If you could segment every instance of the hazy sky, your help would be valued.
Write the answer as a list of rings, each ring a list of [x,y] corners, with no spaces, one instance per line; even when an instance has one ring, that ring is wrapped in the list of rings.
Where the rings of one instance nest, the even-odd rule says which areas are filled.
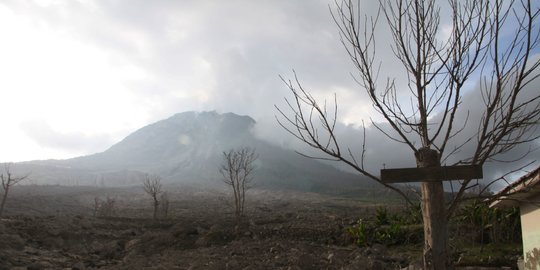
[[[331,97],[336,92],[339,105],[339,119],[344,125],[361,123],[362,119],[379,118],[374,113],[370,102],[350,77],[350,72],[354,70],[340,43],[337,29],[329,13],[333,1],[319,0],[292,1],[288,0],[256,1],[243,0],[217,1],[75,0],[5,0],[0,3],[0,78],[2,138],[0,142],[0,161],[16,161],[55,158],[68,158],[102,151],[140,127],[180,112],[192,110],[213,110],[250,115],[258,122],[258,133],[263,137],[272,138],[283,144],[291,144],[291,137],[282,137],[283,133],[276,124],[274,104],[284,105],[283,98],[291,95],[278,75],[291,78],[293,68],[305,84],[318,98]],[[386,31],[377,31],[384,74],[396,74],[398,84],[405,81],[396,65],[388,65],[394,59],[385,41],[390,39]],[[365,1],[366,13],[374,13],[376,1]],[[357,133],[344,133],[345,140],[358,143]],[[373,164],[386,163],[384,155],[373,154]],[[377,145],[382,136],[371,131],[368,137]],[[387,159],[399,164],[400,155],[395,154]],[[443,17],[441,36],[448,29]],[[354,131],[351,126],[343,128]],[[383,145],[392,148],[392,143]]]
[[[191,110],[213,110],[250,115],[259,122],[275,126],[273,105],[280,102],[288,93],[278,75],[289,76],[293,68],[317,90],[329,90],[328,95],[338,91],[343,97],[359,100],[348,72],[350,66],[337,37],[337,32],[329,14],[327,1],[83,1],[57,1],[53,0],[29,1],[12,0],[0,2],[0,90],[2,94],[2,139],[0,143],[0,161],[14,161],[49,158],[66,158],[101,151],[138,128],[176,113]],[[367,110],[368,104],[342,109],[343,120],[354,121]]]

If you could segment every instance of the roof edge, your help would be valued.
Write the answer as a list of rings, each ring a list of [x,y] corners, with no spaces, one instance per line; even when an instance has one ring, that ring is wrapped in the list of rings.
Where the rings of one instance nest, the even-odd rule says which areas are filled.
[[[496,194],[495,193],[495,197],[500,197],[494,201],[490,205],[490,207],[497,208],[511,207],[518,206],[520,201],[525,200],[530,197],[540,193],[540,166],[523,176]]]

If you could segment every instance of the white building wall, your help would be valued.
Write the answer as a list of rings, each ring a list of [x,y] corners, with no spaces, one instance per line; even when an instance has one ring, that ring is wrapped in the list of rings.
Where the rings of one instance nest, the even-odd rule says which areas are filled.
[[[537,203],[524,203],[520,205],[521,218],[522,234],[523,243],[524,265],[526,270],[540,270],[540,205]],[[528,200],[535,202],[540,202],[540,193],[534,197]]]

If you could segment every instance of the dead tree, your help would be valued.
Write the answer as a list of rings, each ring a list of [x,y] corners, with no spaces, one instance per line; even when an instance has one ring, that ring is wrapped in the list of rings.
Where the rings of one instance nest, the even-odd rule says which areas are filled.
[[[232,149],[227,152],[223,152],[223,163],[220,168],[219,171],[223,177],[223,182],[230,186],[233,191],[235,206],[235,216],[238,222],[244,214],[245,198],[246,190],[248,190],[253,180],[253,172],[255,168],[254,162],[258,157],[254,149],[247,147],[236,150]]]
[[[117,211],[116,202],[116,198],[107,196],[104,200],[103,200],[98,197],[94,197],[94,206],[93,213],[94,217],[104,217],[106,218],[115,216]]]
[[[169,197],[167,192],[163,192],[161,196],[160,197],[161,213],[163,218],[166,219],[168,216],[169,212],[169,208],[170,204]]]
[[[11,163],[5,163],[4,166],[4,172],[0,174],[0,177],[3,190],[3,195],[2,200],[0,206],[0,219],[2,216],[3,212],[7,198],[8,195],[11,187],[15,185],[28,177],[30,175],[26,175],[18,177],[14,177],[11,171]]]
[[[375,122],[371,124],[391,140],[402,143],[414,156],[418,167],[436,167],[466,146],[474,149],[469,158],[458,161],[454,164],[479,165],[492,161],[520,145],[531,143],[538,138],[537,130],[540,119],[540,91],[530,91],[531,83],[538,80],[540,60],[532,54],[539,44],[538,6],[526,0],[510,1],[448,1],[447,13],[451,16],[450,34],[442,40],[440,34],[440,9],[435,0],[380,0],[379,12],[372,17],[362,14],[361,5],[350,0],[336,1],[336,8],[331,12],[341,34],[341,40],[357,71],[354,76],[359,88],[369,96],[375,109],[391,127],[392,133]],[[289,112],[277,107],[281,116],[278,121],[289,133],[324,154],[321,158],[344,162],[361,173],[406,197],[400,189],[381,182],[377,174],[364,167],[364,155],[359,159],[340,144],[335,132],[337,117],[337,103],[331,108],[321,104],[302,86],[295,73],[295,80],[284,80],[295,98],[287,101]],[[459,185],[451,202],[445,202],[442,182],[421,183],[421,193],[425,240],[424,265],[426,269],[451,269],[448,253],[447,222],[472,187],[478,185],[473,178],[452,183]],[[408,84],[401,88],[395,84],[395,77],[390,76],[381,84],[378,78],[382,63],[376,53],[376,27],[380,19],[384,20],[393,39],[391,46],[397,63],[401,65],[408,79]],[[468,121],[468,109],[461,105],[465,90],[472,81],[479,81],[479,87],[483,100],[481,115],[477,125]],[[503,32],[512,32],[510,39],[504,39]],[[465,135],[464,130],[477,130],[471,135]],[[460,115],[467,119],[459,119]]]
[[[153,219],[156,219],[159,205],[160,201],[159,203],[158,197],[162,192],[161,177],[157,175],[153,175],[145,174],[143,182],[143,188],[146,193],[152,197],[153,203]]]
[[[100,209],[101,203],[101,202],[100,198],[96,196],[95,198],[94,196],[93,213],[93,217],[97,217]]]

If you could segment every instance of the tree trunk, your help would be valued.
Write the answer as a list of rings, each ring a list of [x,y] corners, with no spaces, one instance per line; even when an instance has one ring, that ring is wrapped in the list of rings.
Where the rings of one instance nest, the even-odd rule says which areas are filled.
[[[5,187],[4,193],[0,206],[0,219],[2,216],[3,212],[7,197],[9,190],[9,185]]]
[[[155,220],[157,218],[157,214],[159,202],[158,202],[157,198],[154,198],[154,204],[153,219]]]
[[[448,228],[446,219],[446,215],[443,182],[424,182],[421,184],[422,200],[422,210],[424,229],[424,253],[423,257],[424,265],[424,269],[433,269],[437,270],[452,269],[448,259]],[[420,148],[416,155],[417,167],[435,167],[440,166],[440,162],[439,153],[435,150],[427,148]]]

